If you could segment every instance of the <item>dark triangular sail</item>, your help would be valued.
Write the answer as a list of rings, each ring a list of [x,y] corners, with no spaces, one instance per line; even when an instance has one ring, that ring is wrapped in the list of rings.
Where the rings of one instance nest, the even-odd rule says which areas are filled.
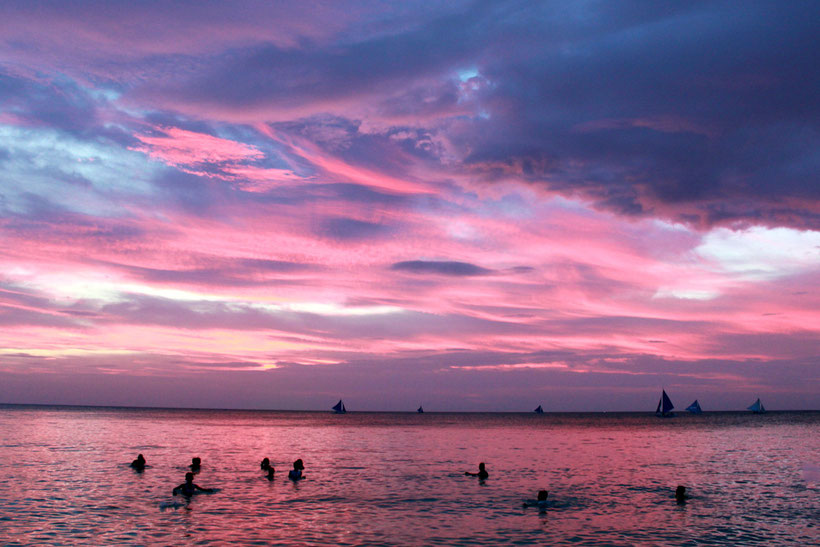
[[[755,413],[761,413],[765,412],[765,409],[761,402],[759,398],[758,398],[754,404],[748,407],[748,411],[749,410]]]
[[[340,399],[338,403],[332,407],[335,413],[339,413],[339,414],[347,412],[344,406],[343,401]]]
[[[538,414],[543,414],[544,412],[542,405],[540,405],[533,411]]]
[[[675,408],[670,399],[663,389],[662,394],[662,411],[665,415]]]
[[[697,400],[695,400],[692,404],[687,407],[686,410],[690,412],[695,414],[699,414],[703,412]]]
[[[422,406],[420,405],[417,410],[417,413],[423,413],[424,411]]]
[[[673,416],[675,415],[671,412],[674,407],[670,399],[664,390],[662,390],[662,394],[655,412],[657,416],[665,417],[669,416]]]

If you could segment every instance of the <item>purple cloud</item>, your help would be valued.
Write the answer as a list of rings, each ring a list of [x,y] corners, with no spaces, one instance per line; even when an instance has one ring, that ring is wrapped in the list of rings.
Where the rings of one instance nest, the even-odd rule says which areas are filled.
[[[431,274],[461,277],[466,277],[488,275],[494,272],[491,270],[469,263],[454,261],[432,261],[414,260],[394,263],[390,268],[394,270],[420,274]]]

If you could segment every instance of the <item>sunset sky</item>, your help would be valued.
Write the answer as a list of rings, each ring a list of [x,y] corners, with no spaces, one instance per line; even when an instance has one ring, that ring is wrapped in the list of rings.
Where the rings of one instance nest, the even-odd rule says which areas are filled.
[[[531,410],[541,403],[546,411],[653,410],[663,387],[680,410],[697,397],[705,411],[743,409],[759,397],[771,409],[818,409],[820,399],[820,2],[435,2],[38,2],[25,0],[0,6],[0,402],[325,410],[342,397],[350,410]]]

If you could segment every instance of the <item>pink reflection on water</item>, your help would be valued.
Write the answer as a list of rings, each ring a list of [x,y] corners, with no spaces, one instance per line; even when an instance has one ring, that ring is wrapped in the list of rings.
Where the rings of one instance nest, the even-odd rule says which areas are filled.
[[[709,538],[716,544],[805,542],[813,536],[808,516],[818,509],[817,486],[804,477],[813,464],[805,458],[818,452],[818,413],[774,413],[762,416],[723,413],[659,420],[649,415],[358,413],[336,416],[327,413],[94,409],[8,407],[0,409],[1,457],[7,470],[0,482],[0,514],[11,516],[0,532],[2,539],[41,544],[96,541],[110,544],[196,542],[359,544],[547,543],[578,542],[677,544],[691,537]],[[170,490],[181,481],[193,454],[202,458],[202,468],[194,482],[219,492],[193,496],[188,503],[174,505]],[[521,505],[541,488],[551,491],[545,515]],[[284,477],[296,457],[305,461],[305,479],[296,483]],[[462,473],[485,461],[490,478],[480,481]],[[265,455],[277,469],[277,477],[270,482],[258,466]],[[675,485],[684,483],[691,497],[684,506],[674,503]],[[141,474],[127,465],[141,451],[150,465]]]

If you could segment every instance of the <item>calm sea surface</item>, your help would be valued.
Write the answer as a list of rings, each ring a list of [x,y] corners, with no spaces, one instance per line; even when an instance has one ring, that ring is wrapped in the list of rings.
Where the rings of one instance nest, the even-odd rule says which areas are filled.
[[[659,420],[650,414],[474,414],[325,413],[0,406],[0,545],[172,545],[233,543],[255,545],[496,545],[500,544],[681,545],[818,545],[820,538],[820,412],[751,414],[716,413]],[[186,500],[171,496],[172,487],[182,482],[192,455],[204,461],[195,483],[220,490]],[[551,491],[546,512],[521,506],[541,488]],[[296,485],[285,477],[294,459],[303,458],[306,478]],[[258,469],[265,455],[277,466],[277,478],[270,483]],[[463,474],[485,461],[491,477],[483,482]],[[127,464],[142,452],[150,465],[142,474],[132,471]],[[686,485],[692,498],[680,506],[672,494],[677,484]]]

